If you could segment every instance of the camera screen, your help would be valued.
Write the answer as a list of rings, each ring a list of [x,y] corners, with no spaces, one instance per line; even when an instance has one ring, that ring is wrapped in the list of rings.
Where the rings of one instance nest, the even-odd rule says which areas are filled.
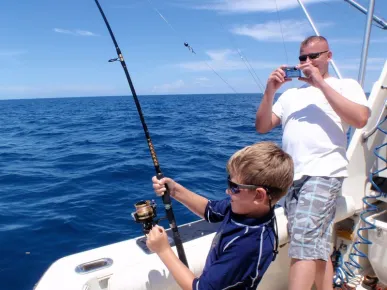
[[[289,67],[284,69],[286,77],[287,78],[297,78],[301,77],[301,71],[294,67]]]

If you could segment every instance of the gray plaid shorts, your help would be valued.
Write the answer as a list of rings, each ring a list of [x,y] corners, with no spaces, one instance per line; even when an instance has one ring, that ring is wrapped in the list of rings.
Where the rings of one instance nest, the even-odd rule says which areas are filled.
[[[303,178],[294,182],[285,198],[285,213],[288,219],[288,231],[290,239],[289,253],[289,257],[304,260],[323,260],[328,261],[330,254],[333,225],[336,209],[336,198],[341,190],[343,179],[342,177],[324,177],[304,176]]]

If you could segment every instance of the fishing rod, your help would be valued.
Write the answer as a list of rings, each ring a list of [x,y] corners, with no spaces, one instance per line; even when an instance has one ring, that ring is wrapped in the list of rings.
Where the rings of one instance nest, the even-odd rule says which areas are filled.
[[[94,0],[106,25],[112,40],[115,46],[118,58],[111,59],[109,62],[120,61],[124,71],[131,91],[133,96],[146,138],[158,179],[162,179],[164,176],[161,170],[156,154],[142,111],[137,95],[130,76],[123,56],[107,19],[98,1],[99,0]],[[173,238],[177,251],[179,259],[188,267],[188,264],[182,242],[175,219],[171,201],[170,194],[167,184],[165,184],[166,190],[162,198],[168,221],[173,234]],[[134,216],[136,220],[143,223],[145,230],[149,230],[154,225],[152,220],[155,215],[155,206],[147,201],[142,201],[135,204],[137,212]]]

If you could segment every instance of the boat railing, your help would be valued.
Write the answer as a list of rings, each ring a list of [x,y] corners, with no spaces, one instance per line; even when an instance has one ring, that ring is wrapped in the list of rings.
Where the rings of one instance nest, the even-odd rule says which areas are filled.
[[[375,133],[381,121],[385,114],[386,106],[387,108],[387,103],[385,103],[384,106],[384,110],[382,110],[377,121],[371,129],[367,131],[362,133],[363,142],[367,141],[367,139]]]

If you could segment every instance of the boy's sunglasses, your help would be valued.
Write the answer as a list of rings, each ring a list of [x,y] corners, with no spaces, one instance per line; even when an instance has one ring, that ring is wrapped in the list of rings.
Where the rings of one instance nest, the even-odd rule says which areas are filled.
[[[240,190],[243,189],[248,189],[253,190],[260,187],[264,188],[267,192],[276,190],[276,188],[271,188],[259,185],[251,185],[239,184],[232,181],[231,182],[230,174],[227,179],[228,187],[228,189],[232,192],[230,193],[236,194],[240,193]]]
[[[303,62],[304,61],[306,61],[308,57],[313,60],[319,58],[321,55],[322,54],[329,51],[328,49],[327,51],[319,52],[316,53],[312,53],[304,55],[299,56],[299,60]]]

